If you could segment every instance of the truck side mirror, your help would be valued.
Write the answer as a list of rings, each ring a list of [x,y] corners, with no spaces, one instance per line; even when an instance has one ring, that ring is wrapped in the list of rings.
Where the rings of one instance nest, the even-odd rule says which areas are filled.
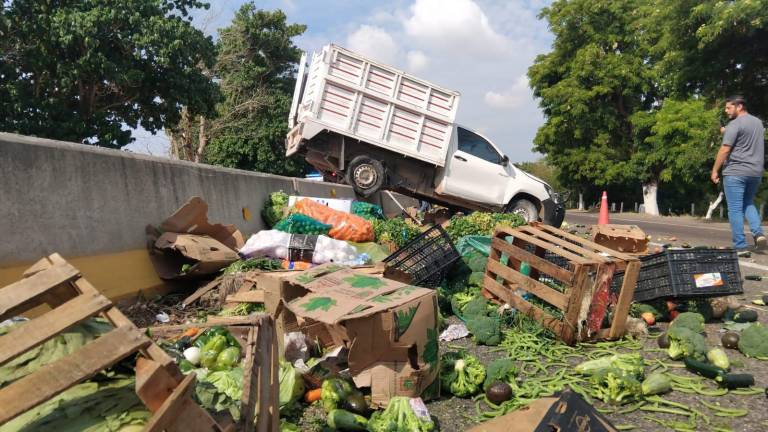
[[[505,167],[508,166],[509,162],[509,157],[506,155],[504,155],[501,160],[501,165]]]

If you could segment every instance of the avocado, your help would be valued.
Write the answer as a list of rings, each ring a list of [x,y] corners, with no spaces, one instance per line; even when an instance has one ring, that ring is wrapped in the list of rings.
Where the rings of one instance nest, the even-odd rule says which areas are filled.
[[[486,392],[486,396],[489,401],[494,404],[497,405],[509,400],[512,398],[512,390],[510,386],[506,383],[500,381],[496,381],[490,385]]]

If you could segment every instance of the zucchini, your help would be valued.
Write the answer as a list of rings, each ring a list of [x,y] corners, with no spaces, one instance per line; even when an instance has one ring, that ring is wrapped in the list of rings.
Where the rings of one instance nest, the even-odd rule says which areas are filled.
[[[332,409],[327,416],[327,423],[332,429],[351,431],[366,431],[368,420],[364,417],[342,409]]]
[[[683,361],[687,369],[695,373],[710,379],[716,379],[726,374],[726,371],[718,367],[711,364],[696,360],[687,356]]]
[[[747,309],[748,310],[743,310],[736,313],[733,317],[733,321],[738,323],[742,323],[753,322],[757,321],[758,315],[756,311]]]
[[[720,376],[715,379],[721,387],[724,387],[729,389],[733,389],[753,386],[755,382],[753,375],[749,374],[738,374],[730,373],[728,374],[724,374]]]

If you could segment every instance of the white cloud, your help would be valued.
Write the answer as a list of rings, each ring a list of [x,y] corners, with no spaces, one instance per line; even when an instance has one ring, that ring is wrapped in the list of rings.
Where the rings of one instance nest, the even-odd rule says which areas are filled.
[[[399,48],[390,34],[383,29],[379,27],[368,25],[362,25],[347,37],[346,48],[362,54],[381,62],[392,64],[396,63],[399,52]]]
[[[492,28],[488,18],[478,4],[471,0],[416,0],[410,9],[412,14],[404,24],[404,29],[407,35],[419,43],[434,49],[458,55],[474,57],[490,57],[504,54],[507,50],[509,44],[507,39]]]
[[[423,52],[419,51],[409,51],[407,54],[407,68],[408,72],[413,73],[417,73],[425,68],[429,64],[429,59]]]
[[[508,109],[518,108],[525,103],[531,101],[532,97],[532,93],[529,87],[529,79],[524,75],[519,77],[511,87],[501,92],[489,91],[485,93],[484,98],[485,103],[493,108]]]

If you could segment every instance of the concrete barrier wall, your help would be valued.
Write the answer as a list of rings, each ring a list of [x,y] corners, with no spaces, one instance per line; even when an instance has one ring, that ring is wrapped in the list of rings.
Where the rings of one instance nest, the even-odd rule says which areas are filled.
[[[345,198],[355,198],[351,187],[173,160],[64,142],[0,133],[0,287],[18,278],[23,268],[43,256],[56,252],[68,259],[76,259],[84,273],[88,273],[83,267],[91,267],[93,276],[112,285],[121,285],[110,280],[116,278],[139,278],[143,287],[161,283],[154,275],[143,274],[151,270],[146,251],[145,228],[147,224],[158,224],[192,196],[199,196],[209,203],[209,221],[235,224],[246,236],[264,228],[260,213],[269,193],[280,190],[296,195]],[[391,199],[378,197],[375,201],[383,204],[386,212],[398,212]],[[127,281],[117,290],[126,293],[136,289]],[[413,200],[403,199],[403,205],[413,205]]]

